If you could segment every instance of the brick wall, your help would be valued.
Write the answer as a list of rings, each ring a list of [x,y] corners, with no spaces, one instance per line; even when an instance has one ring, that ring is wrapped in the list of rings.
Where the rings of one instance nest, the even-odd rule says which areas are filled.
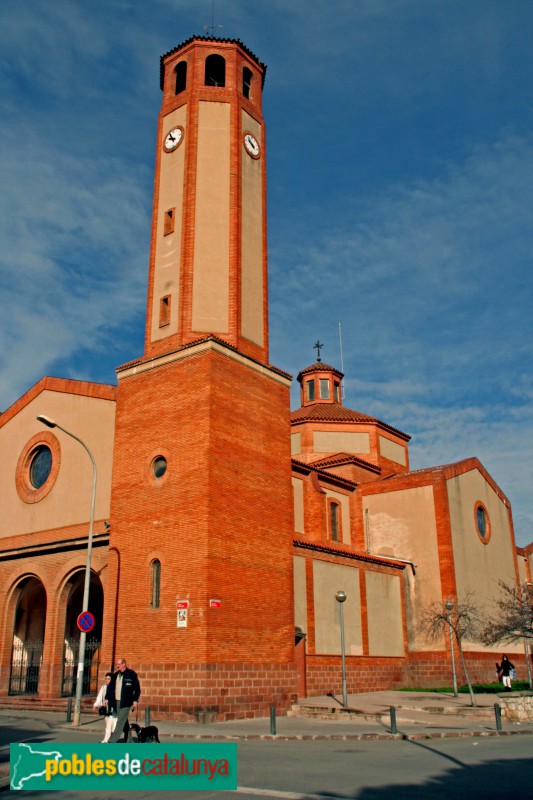
[[[222,693],[223,686],[207,687],[200,674],[210,666],[223,675],[227,664],[248,664],[246,683],[263,682],[265,670],[274,675],[278,692],[284,697],[295,692],[292,563],[292,505],[290,472],[288,387],[253,366],[215,350],[206,350],[123,380],[119,384],[111,517],[109,585],[105,617],[103,663],[111,664],[117,655],[124,656],[135,669],[152,657],[158,672],[175,671],[173,690],[181,692],[180,709],[193,707],[198,697],[223,709],[219,714],[257,712],[260,693],[264,707],[272,692],[260,686],[237,692],[231,702]],[[161,561],[160,608],[150,607],[150,563],[155,557]],[[154,479],[150,468],[151,460],[160,452],[167,454],[168,468],[162,479]],[[185,664],[201,665],[198,685],[183,686],[181,676]],[[176,628],[176,600],[189,600],[188,627]],[[221,608],[209,608],[211,598],[220,600]]]
[[[141,712],[149,705],[153,719],[173,719],[190,722],[218,721],[268,716],[270,706],[275,705],[278,714],[284,714],[296,700],[296,679],[294,664],[233,662],[229,663],[183,663],[179,664],[145,663],[134,665],[141,682]]]

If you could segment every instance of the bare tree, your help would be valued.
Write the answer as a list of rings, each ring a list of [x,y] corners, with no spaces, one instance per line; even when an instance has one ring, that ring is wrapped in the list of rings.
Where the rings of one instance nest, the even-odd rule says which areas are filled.
[[[463,639],[475,640],[479,638],[482,625],[482,618],[472,595],[467,595],[463,598],[441,604],[433,603],[423,610],[420,624],[431,641],[437,641],[447,632],[451,632],[451,641],[455,639],[460,656],[463,669],[468,686],[472,706],[476,706],[475,698],[465,660],[462,645]]]
[[[499,643],[515,643],[524,641],[529,684],[533,689],[533,683],[531,671],[530,653],[533,646],[533,585],[526,583],[521,585],[515,584],[508,584],[501,580],[499,582],[500,592],[498,597],[494,602],[495,609],[490,620],[484,624],[481,633],[481,640],[488,645]]]

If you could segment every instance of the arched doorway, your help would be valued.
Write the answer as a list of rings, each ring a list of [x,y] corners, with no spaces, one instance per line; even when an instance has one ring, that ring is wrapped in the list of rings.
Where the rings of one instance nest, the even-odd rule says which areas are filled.
[[[64,642],[63,663],[62,696],[74,696],[76,691],[76,685],[79,651],[80,632],[77,626],[77,619],[82,610],[85,571],[79,571],[72,576],[67,585],[68,597],[66,609]],[[98,690],[98,673],[100,661],[100,655],[103,613],[103,590],[99,577],[92,572],[89,593],[89,611],[95,616],[95,628],[87,635],[85,651],[82,695],[96,694]]]
[[[47,603],[46,592],[41,581],[35,577],[28,577],[21,582],[18,587],[19,595],[15,612],[9,688],[9,694],[38,694],[39,674],[42,663]]]

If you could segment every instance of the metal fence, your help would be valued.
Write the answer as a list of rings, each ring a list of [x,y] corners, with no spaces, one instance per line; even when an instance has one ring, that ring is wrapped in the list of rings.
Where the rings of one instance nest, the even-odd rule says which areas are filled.
[[[100,662],[100,650],[101,642],[95,638],[86,640],[83,680],[83,687],[82,694],[87,695],[96,694],[99,688],[98,683],[98,674]],[[76,692],[76,687],[79,649],[79,639],[69,639],[65,641],[63,661],[62,696],[74,696]]]
[[[25,694],[29,695],[36,694],[38,690],[39,674],[42,663],[43,646],[44,644],[42,640],[32,640],[22,641],[16,638],[13,644],[10,675],[9,690],[9,694]]]

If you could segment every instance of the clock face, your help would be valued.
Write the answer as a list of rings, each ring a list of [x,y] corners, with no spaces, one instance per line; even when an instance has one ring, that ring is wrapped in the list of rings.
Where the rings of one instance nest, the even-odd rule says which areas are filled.
[[[258,142],[254,136],[250,133],[245,133],[243,141],[245,149],[252,158],[260,158],[260,147]]]
[[[166,134],[164,141],[164,148],[166,152],[171,152],[177,148],[183,140],[184,132],[183,127],[175,127]]]

